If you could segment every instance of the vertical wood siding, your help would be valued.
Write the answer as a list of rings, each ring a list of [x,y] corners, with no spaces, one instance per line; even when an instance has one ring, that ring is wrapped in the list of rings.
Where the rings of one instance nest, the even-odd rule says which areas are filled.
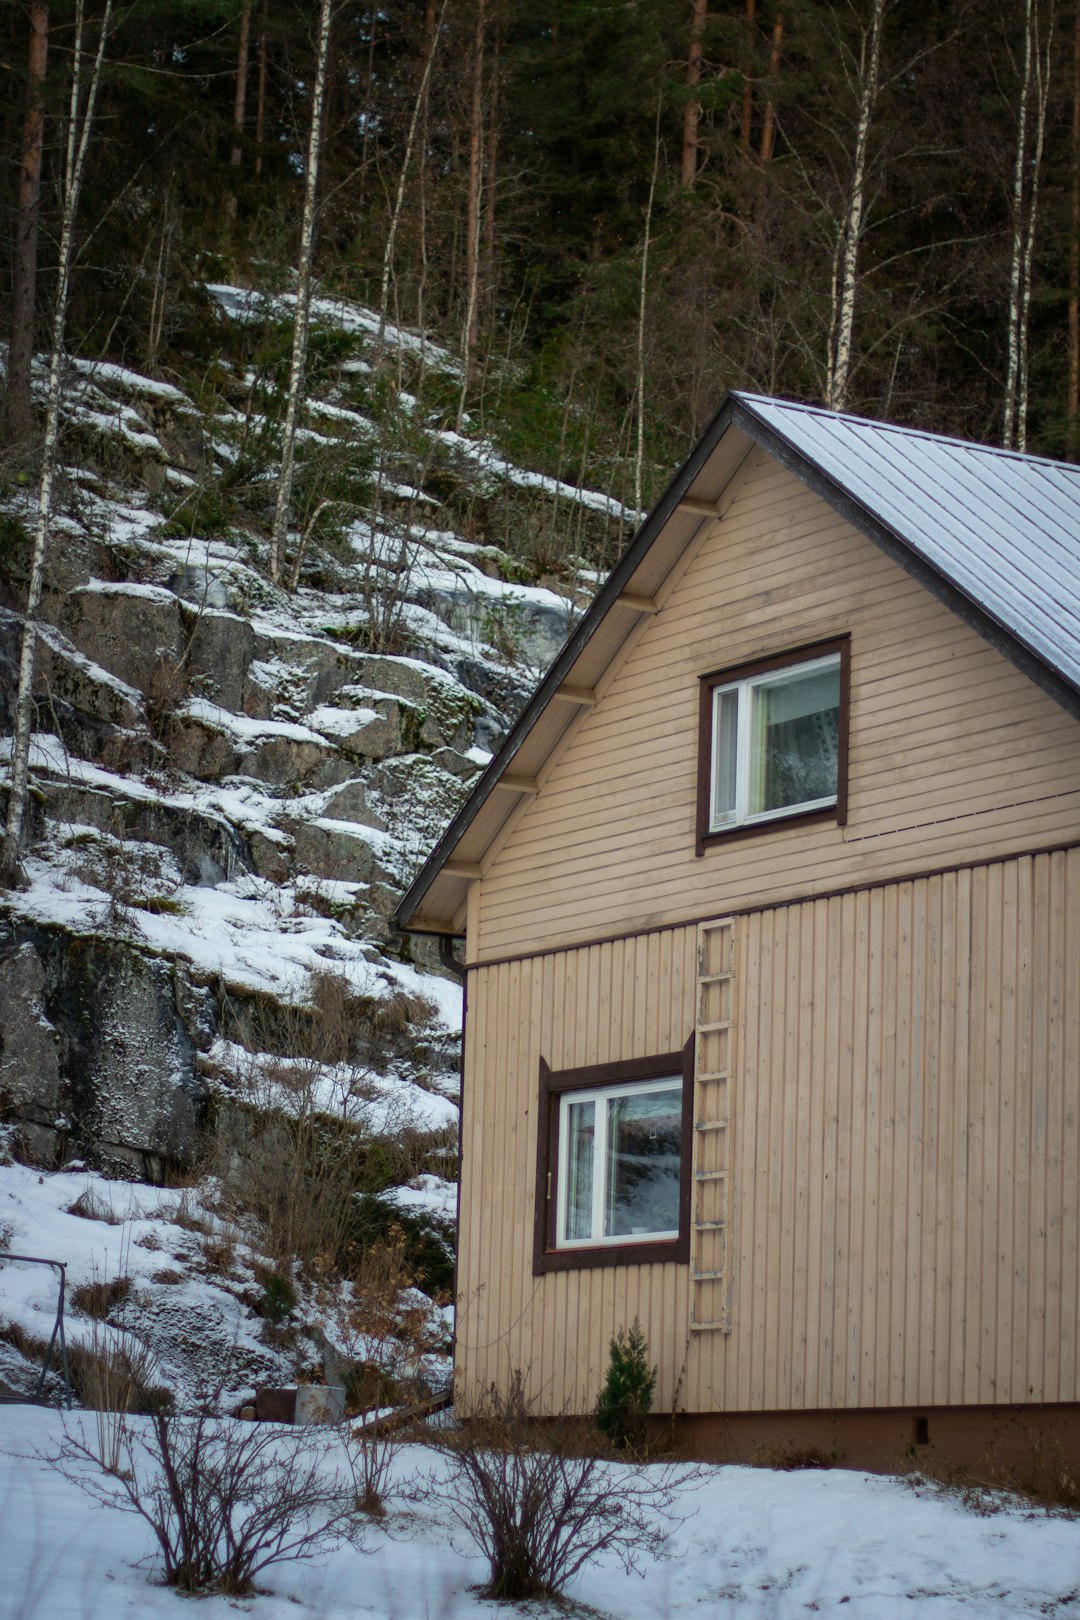
[[[516,814],[511,832],[486,869],[468,949],[474,961],[499,957],[771,901],[1075,840],[1080,836],[1080,753],[1076,721],[785,469],[767,459],[749,473],[728,513],[704,535],[661,609],[544,771],[539,794]],[[695,858],[698,677],[846,631],[851,635],[852,702],[847,826],[793,824],[712,846]]]
[[[467,1392],[520,1366],[549,1410],[592,1404],[613,1331],[639,1314],[660,1367],[657,1405],[699,1412],[1080,1400],[1077,1342],[1080,1301],[1080,852],[1055,852],[738,916],[734,919],[734,1047],[726,1158],[731,1165],[730,1332],[691,1333],[689,1267],[671,1264],[531,1275],[539,1057],[558,1068],[644,1056],[681,1047],[695,1022],[695,930],[689,927],[471,972],[460,1265],[459,1376]]]

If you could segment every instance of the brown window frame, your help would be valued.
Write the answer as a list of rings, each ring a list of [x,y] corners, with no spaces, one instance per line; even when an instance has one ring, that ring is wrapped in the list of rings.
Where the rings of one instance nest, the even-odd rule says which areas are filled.
[[[640,1059],[552,1072],[543,1057],[540,1061],[533,1274],[590,1267],[689,1261],[693,1123],[694,1039],[692,1035],[681,1051]],[[683,1077],[681,1151],[682,1155],[678,1234],[677,1238],[559,1249],[556,1240],[557,1180],[561,1097],[573,1092],[679,1075]]]
[[[775,828],[790,828],[794,823],[846,825],[847,813],[848,748],[850,724],[850,634],[843,634],[747,663],[715,671],[700,677],[696,840],[695,855],[702,856],[709,847],[754,836],[767,836]],[[714,830],[710,829],[714,692],[716,688],[834,654],[840,655],[840,697],[838,731],[836,804],[810,810],[794,809],[788,814]]]

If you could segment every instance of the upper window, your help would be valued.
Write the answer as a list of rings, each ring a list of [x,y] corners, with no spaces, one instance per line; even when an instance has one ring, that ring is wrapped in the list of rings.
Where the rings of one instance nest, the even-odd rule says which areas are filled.
[[[702,838],[802,815],[843,807],[846,740],[846,642],[828,644],[782,658],[710,676],[703,683]]]
[[[536,1269],[681,1258],[688,1234],[689,1111],[692,1088],[692,1056],[687,1052],[638,1061],[553,1073],[541,1064],[541,1120],[538,1147],[538,1195],[536,1237]]]

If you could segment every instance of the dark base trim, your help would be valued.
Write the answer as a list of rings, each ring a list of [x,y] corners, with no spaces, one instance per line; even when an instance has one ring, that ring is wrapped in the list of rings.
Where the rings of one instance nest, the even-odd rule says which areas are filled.
[[[710,1461],[812,1466],[836,1466],[889,1474],[921,1469],[938,1478],[962,1477],[995,1485],[1053,1493],[1063,1473],[1080,1482],[1080,1402],[1041,1405],[885,1408],[830,1412],[816,1411],[678,1415],[675,1420],[653,1417],[649,1423],[656,1441],[672,1440],[684,1454]]]

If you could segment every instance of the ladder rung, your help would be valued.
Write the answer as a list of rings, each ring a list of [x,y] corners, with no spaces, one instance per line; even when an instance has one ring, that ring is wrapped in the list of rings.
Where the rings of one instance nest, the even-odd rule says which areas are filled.
[[[725,1229],[728,1224],[726,1220],[716,1220],[712,1221],[693,1221],[693,1229],[700,1232],[707,1231],[715,1231]]]
[[[728,1019],[719,1021],[697,1024],[697,1034],[704,1034],[713,1033],[730,1030],[732,1021]]]
[[[718,1330],[729,1331],[729,1323],[721,1318],[716,1320],[699,1322],[692,1320],[690,1324],[690,1332],[696,1332]]]
[[[703,1083],[721,1081],[726,1081],[730,1078],[730,1073],[727,1069],[722,1071],[698,1071],[696,1078],[699,1083]]]
[[[720,1180],[726,1178],[729,1173],[727,1170],[715,1170],[713,1171],[696,1171],[694,1179],[699,1182],[706,1182]]]
[[[718,1280],[724,1277],[727,1274],[722,1270],[714,1270],[710,1271],[695,1271],[691,1273],[691,1280],[695,1282],[702,1282]]]
[[[699,984],[704,984],[722,982],[728,982],[734,978],[734,969],[727,969],[708,974],[702,974],[698,976],[698,980]]]
[[[695,1121],[695,1129],[700,1132],[713,1131],[727,1129],[730,1121],[726,1118],[720,1118],[722,1119]]]

